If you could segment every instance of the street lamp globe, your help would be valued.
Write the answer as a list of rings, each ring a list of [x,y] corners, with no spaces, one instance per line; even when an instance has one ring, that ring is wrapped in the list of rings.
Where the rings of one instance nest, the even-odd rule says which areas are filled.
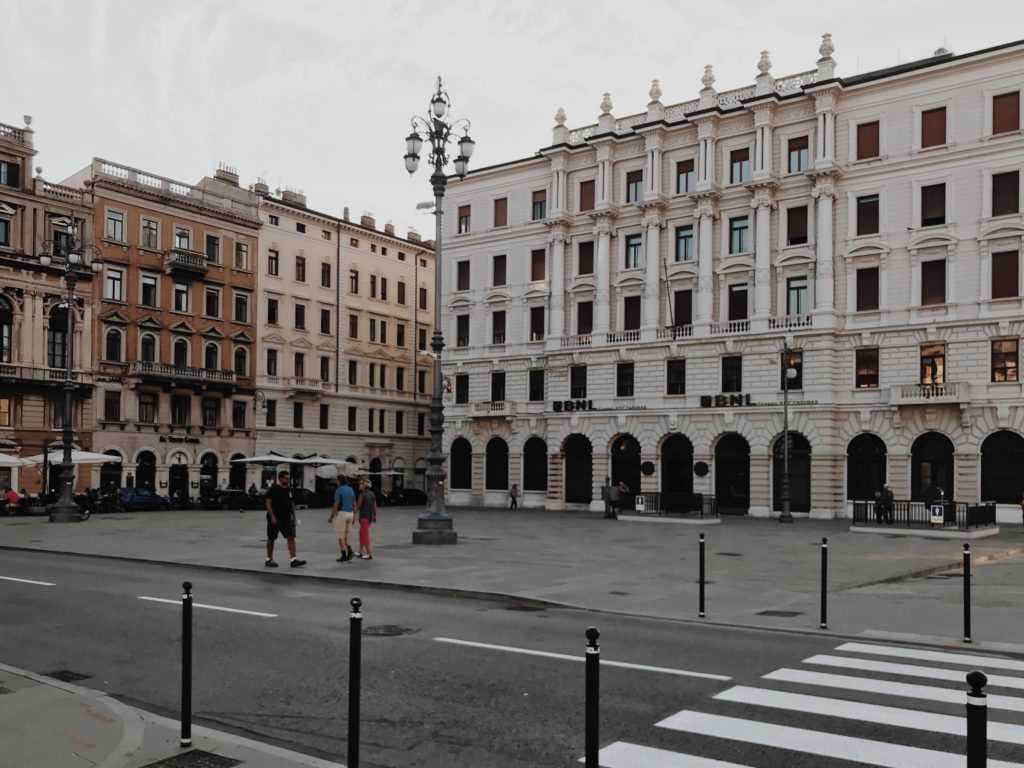
[[[48,254],[45,253],[39,256],[39,263],[44,267],[49,267],[52,262],[52,257]]]
[[[406,154],[404,157],[406,170],[411,174],[415,173],[418,168],[419,162],[419,156],[416,154]]]
[[[475,142],[467,133],[459,140],[459,149],[462,156],[467,160],[471,158],[475,147]]]
[[[413,132],[406,138],[407,144],[407,156],[419,156],[423,141],[417,132]]]

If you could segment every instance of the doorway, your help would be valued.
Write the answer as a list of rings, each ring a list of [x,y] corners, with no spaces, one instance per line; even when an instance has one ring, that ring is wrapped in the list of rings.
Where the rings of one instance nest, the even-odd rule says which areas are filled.
[[[720,438],[715,450],[715,484],[717,504],[719,514],[745,515],[749,512],[750,451],[748,442],[740,435],[732,433]]]
[[[565,501],[569,503],[590,503],[592,499],[592,474],[593,470],[592,447],[590,440],[582,434],[573,434],[568,437],[564,444],[564,467]]]

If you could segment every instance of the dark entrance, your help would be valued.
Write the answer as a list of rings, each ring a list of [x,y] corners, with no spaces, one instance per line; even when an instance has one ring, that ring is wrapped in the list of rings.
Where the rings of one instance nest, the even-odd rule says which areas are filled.
[[[156,457],[151,451],[144,451],[139,454],[137,459],[136,480],[136,486],[142,488],[155,489],[156,485]]]
[[[172,504],[178,506],[179,508],[187,505],[190,495],[188,465],[175,463],[171,465],[169,469],[169,478],[168,491]]]
[[[790,511],[795,512],[809,512],[811,503],[811,449],[809,443],[803,435],[790,431],[789,436],[789,451]],[[782,511],[782,484],[784,465],[784,441],[781,435],[776,441],[773,450],[773,509],[777,512]]]
[[[668,499],[664,498],[664,494],[680,494],[688,496],[693,493],[693,450],[692,443],[683,434],[673,434],[664,441],[661,450],[661,489],[663,496],[663,508]]]
[[[370,461],[369,466],[370,474],[369,479],[374,488],[382,491],[382,463],[380,458],[375,458]]]
[[[118,461],[103,464],[100,469],[99,488],[103,491],[114,489],[122,488],[122,470],[121,457],[118,451],[114,450],[108,450],[103,453],[112,456],[117,457]]]
[[[589,503],[592,499],[592,473],[593,469],[592,452],[592,446],[588,438],[579,434],[573,434],[568,437],[564,444],[564,468],[565,502],[570,503]]]
[[[621,481],[625,482],[629,489],[628,500],[623,498],[623,506],[632,509],[633,505],[633,496],[640,493],[641,483],[641,451],[639,443],[632,435],[625,434],[618,437],[612,442],[611,461],[611,481],[614,486]]]
[[[450,487],[454,489],[470,489],[472,474],[472,447],[467,439],[459,437],[452,442],[450,450]]]
[[[954,446],[947,436],[935,432],[928,432],[917,438],[911,448],[912,462],[912,477],[911,500],[929,502],[939,499],[942,490],[941,498],[951,501],[955,499],[954,472]]]
[[[742,436],[734,433],[726,435],[718,442],[715,452],[715,485],[718,510],[720,514],[747,514],[749,510],[749,493],[750,451],[748,443]]]
[[[981,445],[981,488],[982,500],[1003,503],[1019,504],[1024,496],[1024,439],[1016,433],[1004,430],[989,435]]]
[[[216,454],[211,453],[204,454],[200,461],[200,480],[199,495],[202,497],[208,497],[217,486],[218,462]]]
[[[547,491],[547,447],[545,441],[535,436],[527,440],[523,448],[523,490],[528,491]]]
[[[243,454],[237,453],[232,456],[232,461],[229,472],[229,485],[231,488],[246,490],[246,474],[247,468],[245,463],[239,462],[236,463],[234,460],[244,458]]]
[[[485,457],[486,464],[485,471],[485,490],[506,490],[510,487],[508,480],[509,476],[508,469],[508,445],[501,437],[495,437],[487,442]]]
[[[872,500],[876,491],[880,490],[885,483],[887,478],[886,463],[887,448],[884,442],[878,436],[866,433],[854,437],[847,446],[847,498],[853,500]]]

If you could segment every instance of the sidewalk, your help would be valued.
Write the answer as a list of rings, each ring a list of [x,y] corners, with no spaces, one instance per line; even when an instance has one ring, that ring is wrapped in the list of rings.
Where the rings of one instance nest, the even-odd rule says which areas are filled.
[[[341,768],[338,764],[305,756],[229,734],[192,726],[193,747],[179,748],[180,723],[126,705],[102,693],[0,664],[0,731],[4,734],[0,760],[0,768],[154,768],[165,765],[218,766],[243,765],[247,768]],[[161,762],[187,753],[194,761]],[[204,753],[215,756],[201,762]]]
[[[707,622],[818,632],[821,538],[829,538],[829,631],[847,635],[898,637],[962,646],[962,541],[907,537],[894,528],[885,535],[850,533],[848,520],[798,520],[791,526],[756,518],[726,518],[717,526],[603,520],[599,514],[532,510],[452,509],[459,542],[456,546],[415,546],[410,543],[419,508],[384,507],[373,530],[375,560],[337,563],[337,544],[325,510],[300,510],[299,555],[309,561],[305,569],[289,569],[283,541],[275,553],[283,568],[265,569],[265,521],[261,512],[180,512],[95,515],[86,523],[57,525],[40,518],[0,519],[0,546],[105,556],[271,574],[276,578],[326,578],[351,583],[354,593],[361,582],[452,594],[471,594],[670,619],[697,620],[698,534],[707,535]],[[1024,613],[1019,585],[1024,582],[1024,539],[1019,525],[1004,525],[999,535],[973,541],[973,633],[976,647],[1024,652]]]

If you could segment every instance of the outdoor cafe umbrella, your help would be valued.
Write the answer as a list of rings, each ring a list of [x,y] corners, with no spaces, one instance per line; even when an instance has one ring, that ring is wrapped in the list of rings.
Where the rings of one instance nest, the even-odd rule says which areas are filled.
[[[73,450],[71,454],[71,463],[75,465],[83,465],[113,463],[119,463],[123,461],[120,456],[79,450]],[[56,449],[47,454],[40,454],[23,459],[21,463],[35,465],[42,464],[48,460],[51,465],[59,465],[63,463],[63,451]]]
[[[8,454],[0,453],[0,467],[8,467],[23,466],[27,463],[22,459]]]
[[[233,463],[275,465],[283,463],[292,463],[297,461],[297,459],[280,454],[271,450],[268,454],[249,457],[244,457],[230,460]]]

